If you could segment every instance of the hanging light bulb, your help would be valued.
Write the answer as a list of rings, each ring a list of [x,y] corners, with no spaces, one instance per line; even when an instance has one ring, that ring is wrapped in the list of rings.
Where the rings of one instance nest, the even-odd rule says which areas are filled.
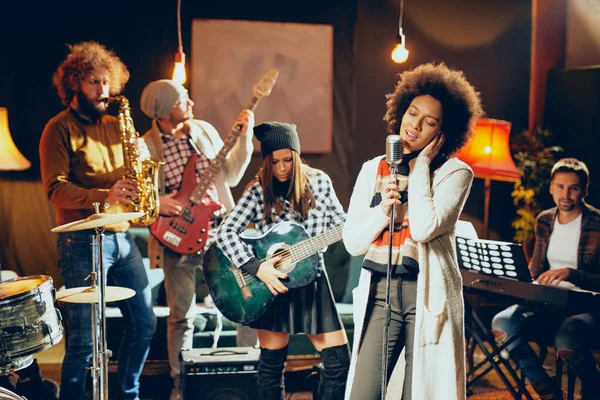
[[[398,27],[399,31],[399,35],[401,40],[400,44],[396,45],[391,54],[392,60],[396,63],[404,63],[408,59],[409,53],[405,46],[405,37],[403,33],[402,23],[403,11],[403,0],[400,0],[400,7]]]
[[[178,0],[177,11],[177,18],[178,40],[179,48],[178,46],[178,51],[175,55],[175,62],[173,71],[172,80],[177,83],[183,85],[187,80],[185,68],[185,54],[183,51],[182,43],[181,24],[181,0]]]
[[[175,56],[175,61],[173,73],[172,80],[177,83],[182,85],[187,81],[185,66],[185,54],[181,46]]]
[[[394,62],[399,64],[404,62],[408,59],[409,53],[405,46],[405,38],[402,32],[402,28],[399,28],[400,31],[401,43],[397,45],[396,46],[393,50],[391,54],[391,57]]]

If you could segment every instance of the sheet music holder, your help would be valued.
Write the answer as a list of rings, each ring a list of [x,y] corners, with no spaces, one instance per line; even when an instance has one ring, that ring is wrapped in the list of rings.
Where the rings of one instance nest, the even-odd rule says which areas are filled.
[[[466,300],[465,305],[465,328],[468,341],[467,355],[468,367],[466,376],[467,380],[467,389],[492,370],[496,372],[514,399],[522,399],[533,400],[523,381],[519,376],[510,361],[502,356],[501,352],[516,339],[516,336],[500,346],[496,343],[491,332],[477,314],[477,307],[473,308]],[[509,242],[485,240],[456,236],[456,245],[459,268],[472,272],[518,281],[532,282],[523,250],[521,245]],[[473,356],[475,345],[483,353],[484,359],[475,363]]]
[[[457,236],[456,240],[457,254],[459,267],[465,269],[484,274],[527,282],[532,282],[524,252],[520,244],[508,242],[477,239],[471,239]]]

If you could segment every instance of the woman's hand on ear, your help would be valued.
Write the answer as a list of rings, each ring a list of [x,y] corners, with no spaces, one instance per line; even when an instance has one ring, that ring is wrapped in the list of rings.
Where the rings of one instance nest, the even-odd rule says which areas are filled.
[[[441,148],[445,142],[444,134],[440,132],[432,139],[430,143],[426,145],[417,157],[410,161],[410,167],[412,168],[416,159],[422,157],[426,158],[431,161],[438,155]]]
[[[428,145],[423,149],[419,155],[419,157],[426,157],[432,160],[437,156],[439,152],[445,141],[445,136],[441,132],[436,135]]]

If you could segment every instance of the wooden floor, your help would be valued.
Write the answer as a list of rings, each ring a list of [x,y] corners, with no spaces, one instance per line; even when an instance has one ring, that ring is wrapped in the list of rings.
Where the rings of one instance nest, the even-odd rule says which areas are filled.
[[[508,400],[512,398],[498,375],[493,371],[492,371],[471,387],[473,394],[472,398],[477,400],[486,399]],[[556,361],[554,349],[553,347],[547,347],[548,352],[543,365],[544,368],[551,377],[556,376]],[[567,379],[567,374],[566,367],[563,367],[562,378],[562,383],[563,393],[566,399]],[[491,396],[488,397],[483,394],[487,393],[494,392],[494,388],[502,389],[506,391],[505,395],[501,397]],[[481,351],[477,350],[474,355],[475,363],[476,364],[480,361],[484,360],[484,356]],[[575,400],[579,399],[580,385],[579,379],[577,380],[575,386]],[[529,390],[535,400],[540,399],[529,385],[530,390]],[[539,353],[539,348],[533,343],[531,344],[535,351]]]
[[[35,356],[45,379],[51,379],[60,384],[60,376],[61,362],[64,355],[64,346],[62,342],[46,350],[36,354]],[[472,398],[481,399],[488,397],[482,397],[482,393],[493,391],[494,388],[503,389],[504,385],[495,372],[490,372],[475,385],[471,388],[475,394]],[[547,369],[550,376],[556,375],[553,349],[549,347],[544,367]],[[286,398],[293,400],[305,400],[312,399],[312,394],[309,392],[295,392],[287,394]],[[309,360],[294,360],[293,364],[293,368],[301,369],[307,367],[312,362]],[[476,350],[474,358],[476,362],[483,359],[482,353]],[[144,398],[141,400],[163,400],[167,398],[166,396],[162,397]],[[566,388],[566,371],[563,375],[563,387]],[[168,378],[168,368],[163,365],[164,373]],[[579,394],[579,383],[577,383],[575,393]],[[494,398],[511,398],[509,397],[489,397]]]

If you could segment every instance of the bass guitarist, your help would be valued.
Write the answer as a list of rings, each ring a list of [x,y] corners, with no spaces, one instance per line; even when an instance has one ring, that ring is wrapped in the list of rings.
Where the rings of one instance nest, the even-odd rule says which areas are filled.
[[[141,109],[149,117],[153,119],[151,128],[144,136],[151,157],[165,162],[160,174],[159,182],[160,192],[160,214],[164,216],[180,216],[185,208],[184,204],[174,198],[181,186],[186,183],[182,181],[183,172],[188,161],[195,153],[199,155],[196,167],[196,186],[214,158],[223,146],[223,142],[215,128],[208,122],[194,119],[192,108],[194,102],[189,98],[187,90],[179,84],[167,79],[150,82],[144,89],[141,96]],[[163,268],[167,302],[170,309],[167,332],[169,362],[174,384],[171,399],[181,399],[179,384],[180,366],[179,359],[180,348],[192,348],[196,280],[196,269],[201,268],[204,254],[181,255],[161,245],[154,237],[150,235],[148,249],[151,266]],[[254,113],[249,110],[243,110],[238,117],[236,124],[241,126],[241,136],[230,152],[221,172],[207,191],[206,198],[218,202],[223,206],[212,215],[210,226],[211,232],[217,227],[221,216],[233,207],[234,203],[229,187],[237,185],[241,179],[250,161],[253,150],[252,133],[254,122]]]
[[[319,390],[321,399],[343,399],[349,363],[349,352],[346,334],[336,309],[329,281],[321,258],[320,272],[315,280],[305,286],[295,289],[288,289],[281,280],[288,276],[276,269],[280,256],[262,262],[255,257],[250,246],[243,241],[239,236],[251,222],[259,234],[264,234],[277,224],[286,221],[294,221],[302,225],[310,236],[315,236],[342,224],[345,220],[345,213],[335,193],[330,177],[322,171],[309,167],[300,159],[300,144],[295,125],[287,123],[271,122],[258,125],[254,128],[254,134],[261,143],[263,164],[255,179],[250,182],[236,206],[223,222],[217,233],[216,243],[235,266],[256,277],[266,284],[276,299],[261,317],[250,324],[257,332],[261,347],[257,381],[260,398],[264,400],[283,400],[285,395],[283,377],[284,366],[287,356],[289,334],[305,333],[322,356],[323,368]]]

